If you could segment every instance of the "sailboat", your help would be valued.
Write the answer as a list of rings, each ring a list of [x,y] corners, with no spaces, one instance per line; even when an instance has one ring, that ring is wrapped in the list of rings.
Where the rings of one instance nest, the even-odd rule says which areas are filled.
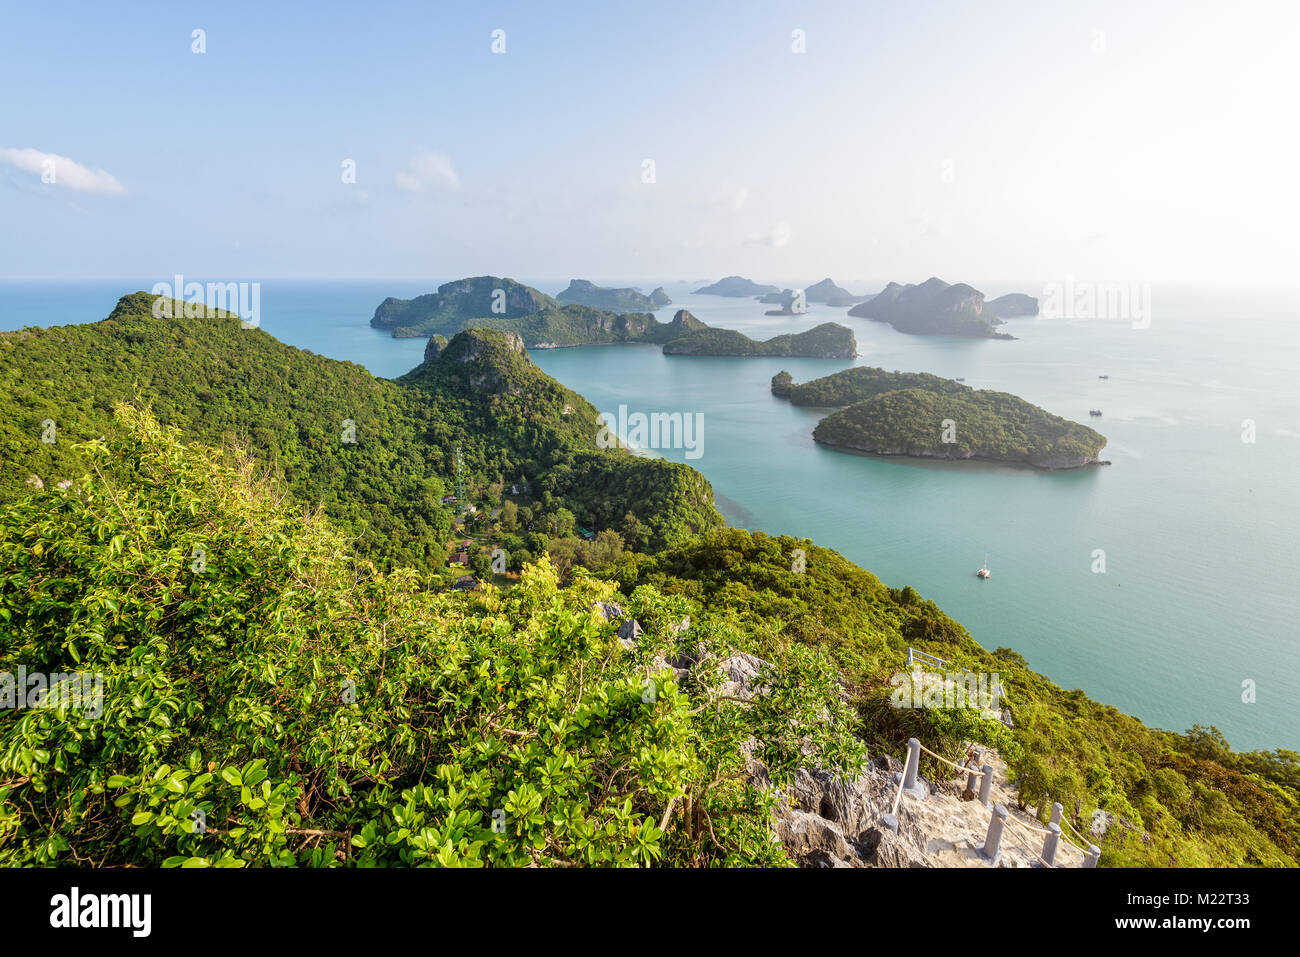
[[[977,577],[984,579],[991,578],[991,572],[987,566],[987,554],[986,554],[983,566],[977,571]]]

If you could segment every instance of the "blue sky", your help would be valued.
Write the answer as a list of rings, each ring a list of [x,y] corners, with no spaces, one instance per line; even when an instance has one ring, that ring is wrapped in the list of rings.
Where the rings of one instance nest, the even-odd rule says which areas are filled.
[[[281,276],[436,277],[488,273],[538,278],[696,279],[738,273],[770,280],[976,278],[1206,279],[1279,282],[1293,275],[1300,196],[1296,175],[1300,3],[1121,3],[589,3],[5,4],[0,18],[0,276],[11,278],[154,276],[248,281]],[[342,162],[356,161],[356,183],[342,183]],[[193,53],[193,30],[205,30],[206,53]],[[493,30],[505,30],[505,53],[492,53]],[[42,182],[43,159],[53,159],[56,182]],[[654,183],[643,182],[643,161],[654,160]]]

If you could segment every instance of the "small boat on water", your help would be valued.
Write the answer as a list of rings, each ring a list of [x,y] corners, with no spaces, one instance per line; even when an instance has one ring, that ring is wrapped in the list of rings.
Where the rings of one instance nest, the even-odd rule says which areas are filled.
[[[1102,411],[1094,409],[1089,412],[1090,416],[1097,417],[1102,416]]]
[[[1109,379],[1109,375],[1103,374],[1098,376],[1098,378],[1103,380],[1107,380]]]
[[[987,566],[987,554],[984,563],[981,568],[977,571],[976,576],[983,579],[991,578],[991,572]]]

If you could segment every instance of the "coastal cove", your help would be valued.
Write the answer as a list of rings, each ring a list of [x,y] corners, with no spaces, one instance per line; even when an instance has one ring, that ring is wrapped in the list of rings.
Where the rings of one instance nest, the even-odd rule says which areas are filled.
[[[1151,329],[1135,329],[1125,321],[1007,319],[1014,340],[920,338],[815,302],[803,316],[769,316],[755,299],[693,295],[703,283],[662,283],[673,304],[655,313],[662,322],[684,307],[709,324],[763,340],[835,320],[854,330],[859,359],[665,357],[655,345],[589,346],[532,351],[537,366],[605,411],[702,414],[705,435],[698,458],[672,448],[655,453],[693,466],[713,483],[719,508],[733,525],[807,538],[838,551],[894,587],[909,583],[959,621],[985,648],[1010,647],[1065,688],[1076,687],[1153,725],[1182,730],[1194,723],[1217,724],[1236,748],[1300,746],[1300,653],[1294,640],[1300,533],[1293,482],[1300,465],[1300,335],[1297,302],[1239,291],[1154,290]],[[803,383],[857,364],[961,378],[973,388],[1004,390],[1077,423],[1098,407],[1110,468],[1051,473],[973,462],[942,462],[843,454],[816,445],[811,432],[827,410],[797,407],[770,394],[770,378],[784,368]],[[386,296],[415,296],[435,289],[435,281],[349,282],[266,280],[262,292],[262,328],[285,342],[395,377],[419,364],[425,339],[394,339],[366,322]],[[93,321],[107,316],[120,294],[154,284],[139,278],[96,283],[0,283],[0,328]],[[990,296],[1042,285],[975,283]],[[601,281],[602,286],[656,288],[660,281]],[[986,553],[995,577],[981,582],[973,574]],[[1241,442],[1243,419],[1257,422],[1257,442]],[[1257,703],[1242,703],[1242,681],[1256,682]],[[566,284],[523,280],[554,296]],[[880,288],[839,280],[855,294]],[[1093,572],[1098,549],[1105,552],[1105,573]]]

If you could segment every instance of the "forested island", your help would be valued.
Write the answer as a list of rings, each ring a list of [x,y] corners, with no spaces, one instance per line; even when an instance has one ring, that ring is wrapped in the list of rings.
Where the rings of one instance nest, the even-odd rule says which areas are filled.
[[[1015,293],[1005,295],[984,303],[984,311],[1000,318],[1031,316],[1036,316],[1039,312],[1039,303],[1037,298],[1026,294]]]
[[[821,420],[812,433],[816,441],[827,446],[877,454],[950,459],[980,459],[1051,469],[1067,469],[1099,464],[1106,438],[1092,429],[1054,415],[1011,394],[971,388],[960,383],[925,373],[887,372],[879,368],[856,367],[800,385],[784,370],[772,378],[771,392],[798,405],[842,408]]]
[[[950,284],[935,276],[918,285],[890,282],[882,292],[851,308],[847,314],[888,323],[901,332],[912,334],[985,338],[1012,339],[1016,337],[995,330],[1002,322],[997,309],[1006,315],[1021,315],[1032,306],[1037,313],[1037,300],[1020,294],[998,298],[996,309],[986,308],[983,293],[964,283]]]
[[[567,288],[555,297],[560,303],[573,303],[621,313],[652,310],[671,304],[671,300],[661,285],[648,296],[633,288],[615,288],[599,287],[586,280],[573,279]]]
[[[774,395],[789,399],[794,405],[822,407],[843,407],[884,392],[908,388],[921,388],[938,393],[956,394],[972,390],[960,383],[927,373],[887,372],[883,369],[864,366],[857,366],[801,384],[794,383],[790,373],[783,370],[771,379],[771,390]]]
[[[734,298],[757,297],[780,292],[777,286],[759,284],[739,276],[729,276],[694,291],[696,295],[713,295]]]
[[[806,302],[820,302],[832,307],[840,307],[851,306],[869,297],[861,296],[855,296],[836,284],[829,277],[804,288]]]
[[[480,329],[429,342],[426,361],[396,382],[289,346],[222,313],[154,319],[151,295],[136,293],[98,323],[0,333],[0,615],[5,663],[101,677],[104,721],[70,706],[0,708],[0,866],[192,867],[571,866],[827,866],[807,845],[774,840],[772,785],[792,790],[815,774],[846,781],[917,739],[953,760],[971,740],[999,749],[1023,801],[1043,810],[1059,800],[1070,823],[1100,844],[1102,866],[1294,866],[1298,860],[1300,760],[1293,751],[1235,753],[1214,728],[1164,732],[1048,680],[1011,649],[988,650],[912,587],[889,588],[869,572],[806,539],[723,528],[708,481],[689,467],[595,446],[595,408],[536,368],[518,336]],[[894,708],[889,677],[907,669],[912,648],[944,657],[954,668],[1000,675],[1013,723],[967,708]],[[808,827],[831,828],[834,808],[801,809]],[[935,781],[950,773],[926,756],[920,770]],[[895,388],[864,402],[921,392]]]
[[[737,331],[712,328],[703,329],[669,341],[663,347],[664,355],[702,355],[750,357],[775,356],[827,358],[852,358],[856,356],[856,341],[852,330],[837,323],[824,323],[805,332],[779,335],[764,341],[755,340]]]

